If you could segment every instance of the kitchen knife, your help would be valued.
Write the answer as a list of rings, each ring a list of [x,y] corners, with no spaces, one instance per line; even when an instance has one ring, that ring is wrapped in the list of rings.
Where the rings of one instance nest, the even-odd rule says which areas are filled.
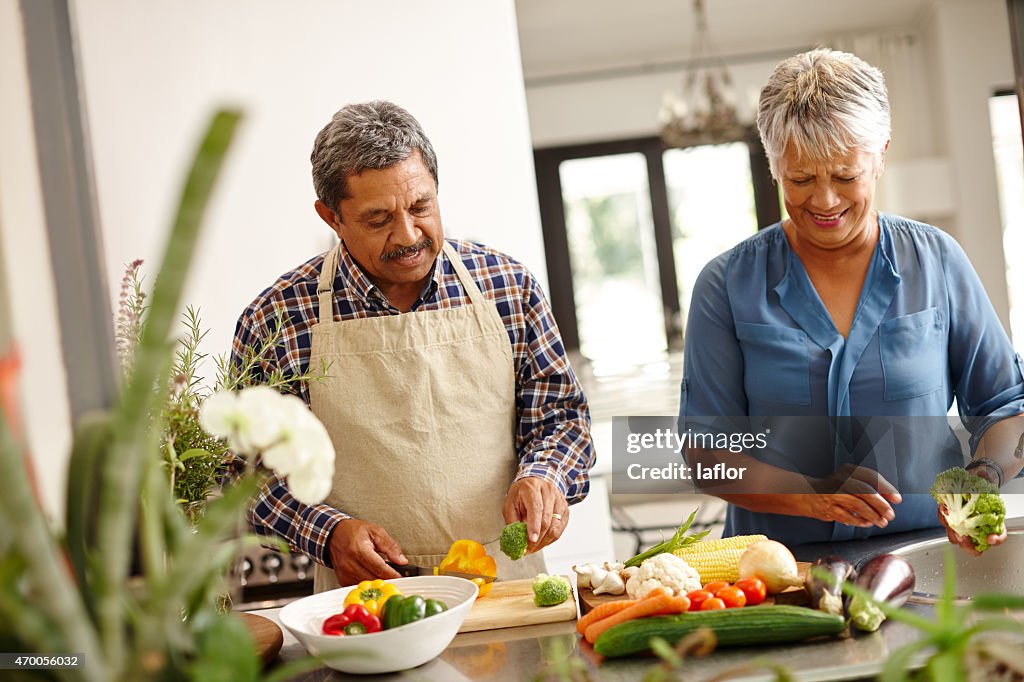
[[[495,581],[496,577],[490,576],[473,574],[448,570],[440,570],[433,567],[425,567],[408,564],[401,565],[388,561],[386,563],[403,577],[411,577],[425,575],[429,576],[438,575],[442,575],[467,579],[471,580],[478,579],[483,579],[484,583],[489,583]]]

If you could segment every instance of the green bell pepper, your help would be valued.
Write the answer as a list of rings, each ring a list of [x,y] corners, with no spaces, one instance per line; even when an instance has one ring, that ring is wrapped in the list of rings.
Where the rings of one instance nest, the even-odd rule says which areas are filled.
[[[385,604],[382,619],[383,629],[390,629],[402,626],[442,612],[447,610],[447,605],[438,600],[426,599],[418,595],[412,595],[405,597],[396,595],[388,599]]]

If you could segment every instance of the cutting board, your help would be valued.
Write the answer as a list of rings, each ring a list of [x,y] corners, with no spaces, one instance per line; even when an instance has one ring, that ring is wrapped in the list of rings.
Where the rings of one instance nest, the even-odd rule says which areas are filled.
[[[264,664],[268,663],[276,657],[283,644],[283,633],[279,626],[271,620],[265,617],[248,613],[238,613],[249,630],[257,650]]]
[[[590,588],[577,588],[580,605],[580,612],[582,616],[598,605],[603,603],[629,598],[624,594],[615,596],[606,594],[594,595]],[[807,604],[807,596],[802,587],[792,587],[782,593],[767,597],[764,604],[779,604],[802,605]],[[799,577],[804,578],[810,563],[806,562],[797,562]]]
[[[496,581],[488,595],[476,600],[459,632],[467,632],[574,620],[577,613],[576,604],[571,590],[569,599],[561,604],[547,607],[538,607],[533,602],[532,579],[519,579],[521,580]]]

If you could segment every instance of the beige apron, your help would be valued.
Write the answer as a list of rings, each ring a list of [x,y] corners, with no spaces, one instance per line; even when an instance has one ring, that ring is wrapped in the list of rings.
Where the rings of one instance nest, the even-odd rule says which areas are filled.
[[[518,460],[515,445],[515,378],[511,344],[496,306],[483,297],[459,257],[447,242],[442,246],[471,302],[461,307],[343,321],[333,321],[333,282],[341,243],[327,254],[319,281],[318,324],[312,327],[311,367],[330,362],[329,378],[309,384],[311,408],[328,430],[336,450],[334,485],[326,503],[355,517],[381,525],[399,544],[412,565],[436,566],[456,539],[481,541],[497,562],[500,579],[531,577],[545,568],[542,556],[536,553],[513,563],[500,553],[496,542],[504,525],[501,509],[508,489],[516,473]],[[317,564],[314,572],[316,592],[338,587],[334,571]]]

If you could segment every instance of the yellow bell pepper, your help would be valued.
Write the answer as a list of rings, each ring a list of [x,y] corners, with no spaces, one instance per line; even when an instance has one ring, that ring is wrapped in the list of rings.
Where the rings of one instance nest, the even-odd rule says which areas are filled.
[[[448,570],[484,576],[496,576],[496,563],[493,557],[489,556],[481,543],[470,540],[457,540],[451,547],[448,554],[441,562],[439,566],[440,571]],[[479,587],[479,597],[486,596],[492,588],[493,582],[486,582],[483,578],[471,580]]]
[[[379,616],[386,602],[390,597],[403,594],[392,584],[380,579],[363,581],[350,591],[343,602],[345,606],[356,604],[363,605],[371,615]]]

